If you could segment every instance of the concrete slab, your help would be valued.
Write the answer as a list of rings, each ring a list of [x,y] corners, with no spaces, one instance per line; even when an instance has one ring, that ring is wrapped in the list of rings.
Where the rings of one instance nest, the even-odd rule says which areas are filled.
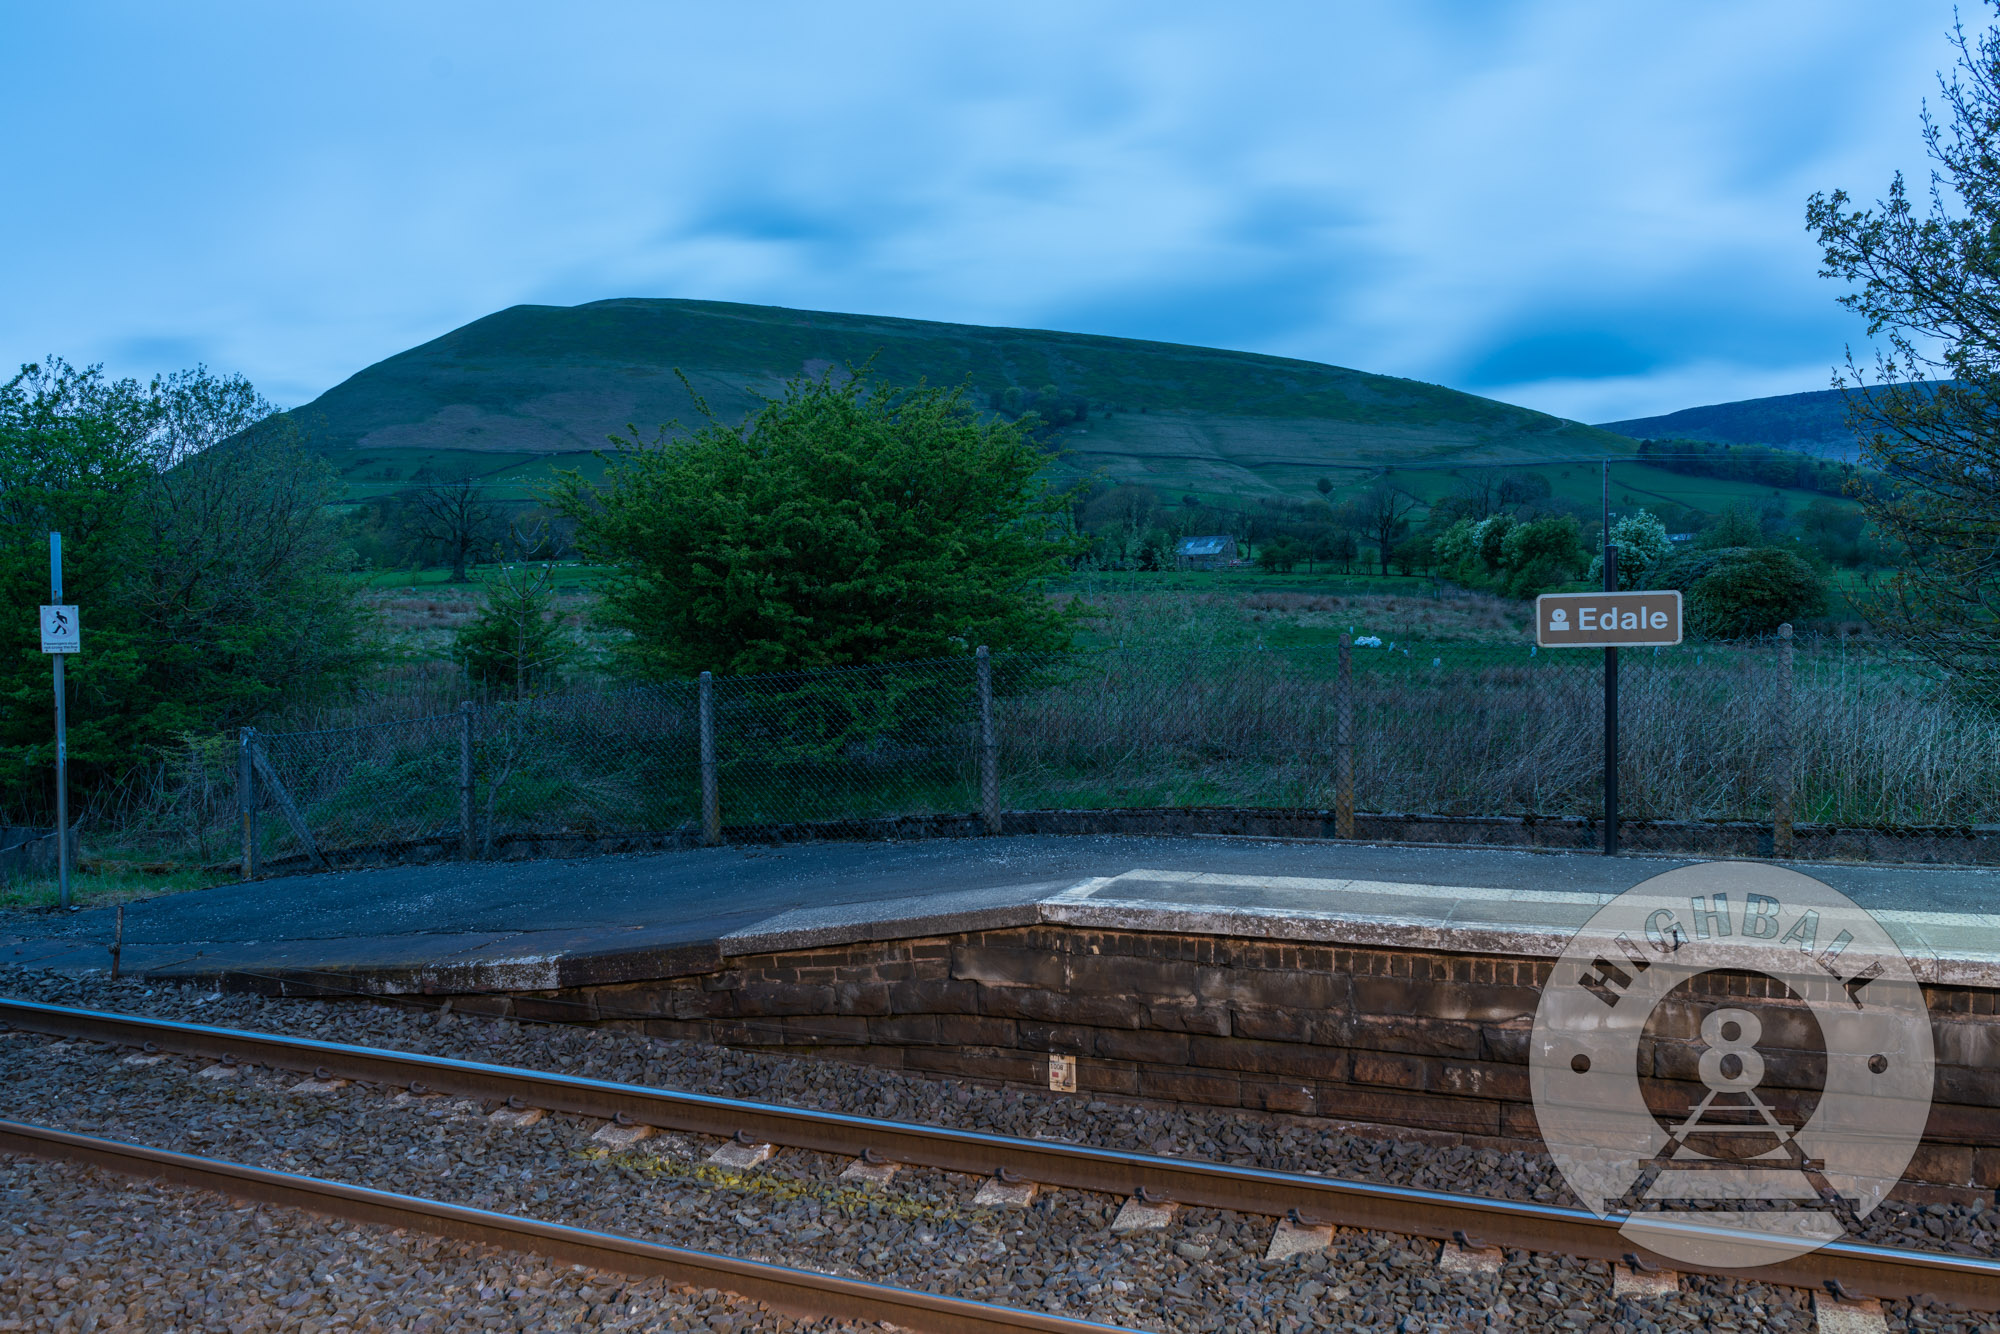
[[[839,1180],[865,1186],[886,1186],[892,1181],[900,1165],[893,1162],[871,1162],[857,1157],[839,1174]]]
[[[1162,1229],[1170,1225],[1180,1206],[1172,1202],[1145,1202],[1134,1197],[1126,1200],[1110,1225],[1110,1230],[1115,1233]]]
[[[1821,1334],[1887,1334],[1886,1319],[1879,1300],[1868,1298],[1845,1302],[1815,1292],[1813,1302],[1817,1327]]]
[[[655,1133],[655,1128],[648,1125],[619,1125],[613,1122],[607,1122],[596,1130],[591,1137],[592,1142],[614,1149],[626,1149],[649,1138]]]
[[[983,1181],[971,1202],[976,1206],[994,1208],[1025,1208],[1032,1204],[1040,1190],[1038,1184],[1033,1182],[1006,1182],[994,1176]]]
[[[1333,1230],[1332,1224],[1298,1224],[1288,1218],[1278,1221],[1265,1255],[1265,1261],[1279,1261],[1301,1254],[1314,1254],[1324,1251],[1331,1245]]]
[[[491,1113],[487,1118],[492,1124],[507,1128],[527,1128],[539,1124],[546,1116],[545,1109],[537,1107],[514,1108],[502,1107]]]
[[[754,1143],[748,1144],[732,1141],[719,1147],[709,1155],[707,1161],[711,1164],[741,1170],[753,1168],[769,1160],[775,1154],[775,1146],[769,1143]]]
[[[1678,1272],[1666,1269],[1639,1270],[1623,1263],[1613,1265],[1613,1290],[1615,1296],[1627,1296],[1644,1299],[1648,1298],[1669,1297],[1677,1294],[1680,1286],[1680,1276]]]
[[[1504,1264],[1505,1254],[1502,1248],[1495,1246],[1467,1248],[1454,1241],[1446,1241],[1439,1252],[1438,1267],[1441,1273],[1457,1275],[1488,1275],[1498,1273]]]

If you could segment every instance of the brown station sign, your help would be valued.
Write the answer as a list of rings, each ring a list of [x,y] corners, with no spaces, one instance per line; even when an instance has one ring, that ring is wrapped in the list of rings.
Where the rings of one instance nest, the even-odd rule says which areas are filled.
[[[1537,644],[1544,647],[1611,647],[1676,645],[1682,641],[1682,594],[1677,590],[1641,590],[1637,591],[1542,594],[1536,601]]]

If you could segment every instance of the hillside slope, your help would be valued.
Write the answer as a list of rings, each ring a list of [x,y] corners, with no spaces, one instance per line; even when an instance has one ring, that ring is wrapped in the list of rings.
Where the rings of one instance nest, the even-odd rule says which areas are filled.
[[[1601,424],[1601,428],[1637,439],[1696,439],[1715,443],[1757,445],[1794,450],[1853,462],[1859,457],[1859,442],[1846,423],[1846,392],[1835,389],[1700,406],[1663,415]]]
[[[719,417],[736,421],[789,376],[869,361],[893,383],[969,384],[980,407],[1010,386],[1031,393],[1047,385],[1089,401],[1089,417],[1061,432],[1065,468],[1212,497],[1301,492],[1322,475],[1359,478],[1384,465],[1523,462],[1632,452],[1634,442],[1610,432],[1433,385],[1310,362],[1240,352],[1080,334],[1001,328],[702,301],[621,298],[571,307],[516,305],[366,368],[297,412],[317,429],[341,472],[360,488],[390,485],[424,466],[519,486],[557,466],[572,466],[630,423],[648,437],[656,425],[699,418],[675,371],[683,371]]]

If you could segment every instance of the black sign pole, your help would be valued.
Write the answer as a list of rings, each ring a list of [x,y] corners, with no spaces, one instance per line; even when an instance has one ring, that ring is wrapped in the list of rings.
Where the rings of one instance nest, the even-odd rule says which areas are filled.
[[[1604,651],[1604,701],[1603,705],[1604,767],[1604,856],[1618,855],[1618,700],[1619,648],[1607,646]],[[1616,548],[1607,541],[1604,552],[1605,587],[1607,592],[1616,592]]]
[[[1618,849],[1618,648],[1607,646],[1604,650],[1603,738],[1604,742],[1604,822],[1603,855],[1616,857]],[[1613,543],[1609,512],[1609,458],[1602,463],[1603,493],[1603,564],[1604,590],[1609,593],[1617,592],[1616,549]]]

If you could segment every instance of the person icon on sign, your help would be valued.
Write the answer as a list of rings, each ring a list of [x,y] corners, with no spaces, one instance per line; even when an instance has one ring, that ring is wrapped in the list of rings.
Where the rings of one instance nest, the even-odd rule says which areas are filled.
[[[1553,631],[1565,631],[1570,629],[1567,611],[1561,607],[1556,607],[1552,612],[1549,628]]]

